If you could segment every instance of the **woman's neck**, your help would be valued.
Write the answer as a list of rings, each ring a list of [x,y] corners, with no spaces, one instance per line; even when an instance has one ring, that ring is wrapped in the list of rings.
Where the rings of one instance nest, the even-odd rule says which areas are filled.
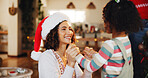
[[[122,32],[113,32],[112,34],[112,38],[121,37],[125,37],[127,35],[124,31]]]
[[[65,56],[66,52],[65,54],[66,48],[67,45],[65,44],[59,44],[59,47],[56,52],[58,53],[61,58],[64,57],[65,57]]]

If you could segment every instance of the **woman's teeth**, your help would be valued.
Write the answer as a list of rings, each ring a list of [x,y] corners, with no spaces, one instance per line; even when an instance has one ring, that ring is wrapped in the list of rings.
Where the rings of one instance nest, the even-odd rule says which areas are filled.
[[[70,39],[72,37],[65,37],[66,39]]]

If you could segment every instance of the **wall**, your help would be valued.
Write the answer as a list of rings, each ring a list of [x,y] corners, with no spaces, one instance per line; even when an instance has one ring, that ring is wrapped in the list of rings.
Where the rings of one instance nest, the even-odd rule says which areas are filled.
[[[21,42],[20,38],[21,40],[20,36],[20,32],[19,34],[20,30],[20,26],[18,24],[19,20],[18,19],[18,12],[17,14],[13,16],[9,14],[8,8],[11,6],[12,6],[12,1],[14,1],[14,7],[17,7],[18,5],[18,0],[0,0],[0,8],[1,6],[0,11],[0,24],[6,26],[6,27],[8,30],[8,50],[7,48],[8,52],[8,55],[11,56],[17,56],[21,53],[20,48],[21,48],[20,44],[21,46],[20,42],[21,44],[20,40]]]
[[[95,24],[95,23],[103,25],[101,24],[103,23],[102,16],[102,10],[105,5],[109,0],[47,0],[46,3],[47,1],[46,5],[48,5],[44,8],[45,12],[45,16],[49,15],[48,12],[48,11],[52,10],[56,10],[67,9],[66,6],[67,6],[69,2],[73,2],[74,6],[75,4],[76,9],[73,10],[84,10],[86,13],[86,19],[84,23]],[[96,7],[96,9],[86,9],[87,5],[91,2],[89,1],[92,1]]]
[[[10,25],[8,22],[9,18],[8,20],[9,16],[8,9],[7,7],[9,6],[9,1],[7,0],[1,0],[0,3],[0,8],[1,6],[0,11],[0,25],[2,25],[2,28],[6,30],[8,30],[8,25]],[[4,52],[8,52],[8,45],[4,44],[0,44],[0,51]],[[9,37],[6,35],[5,35],[5,36]],[[1,36],[2,36],[2,35],[1,34]]]
[[[0,11],[0,25],[2,25],[4,30],[5,27],[5,30],[9,28],[8,27],[9,23],[7,22],[8,18],[9,14],[8,15],[8,10],[6,6],[8,6],[9,5],[8,0],[1,0],[0,3],[0,8],[1,6]],[[6,45],[0,44],[0,51],[4,52],[8,52],[8,45]],[[6,18],[7,18],[7,19],[3,19]],[[5,36],[7,36],[6,34]],[[1,34],[1,36],[2,36],[2,35]]]

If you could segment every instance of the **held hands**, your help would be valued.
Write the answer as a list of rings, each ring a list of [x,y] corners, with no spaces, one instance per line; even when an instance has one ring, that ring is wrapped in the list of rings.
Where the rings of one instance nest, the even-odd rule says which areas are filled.
[[[80,53],[80,51],[78,47],[77,48],[75,44],[69,44],[68,49],[67,47],[66,53],[68,61],[68,65],[71,67],[74,67],[76,61],[75,60],[76,55]]]
[[[84,48],[83,52],[86,58],[92,58],[92,55],[98,53],[91,48],[87,47],[85,47],[85,50]]]

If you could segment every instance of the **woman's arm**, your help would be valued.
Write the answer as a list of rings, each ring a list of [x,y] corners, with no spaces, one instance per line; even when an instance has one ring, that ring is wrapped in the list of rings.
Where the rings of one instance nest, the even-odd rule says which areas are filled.
[[[79,66],[77,62],[76,62],[75,66],[75,70],[76,78],[92,78],[92,72],[90,72],[85,69],[84,68],[84,73],[82,70]]]
[[[79,66],[77,62],[75,64],[75,69],[74,67],[75,70],[76,78],[81,78],[81,77],[83,74],[83,72]]]

